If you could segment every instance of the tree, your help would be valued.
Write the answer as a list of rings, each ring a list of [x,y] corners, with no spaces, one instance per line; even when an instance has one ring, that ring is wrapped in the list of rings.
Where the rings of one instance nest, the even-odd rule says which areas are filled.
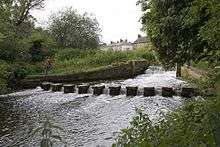
[[[207,51],[209,52],[215,50],[219,47],[211,47],[210,43],[214,41],[215,43],[219,44],[215,37],[211,38],[206,35],[204,35],[207,31],[207,27],[210,21],[214,30],[217,34],[213,36],[218,36],[219,31],[219,16],[219,4],[218,0],[212,0],[208,1],[200,0],[158,0],[141,0],[137,3],[141,5],[144,13],[142,17],[143,30],[145,30],[149,36],[153,44],[157,47],[160,58],[163,64],[167,66],[173,66],[177,63],[177,76],[181,76],[181,66],[188,61],[193,60],[197,60],[205,57],[201,56]],[[208,38],[212,40],[209,44]],[[208,31],[210,34],[212,32]]]
[[[212,62],[216,62],[216,63],[220,61],[219,48],[220,50],[220,4],[219,0],[211,0],[207,1],[201,0],[196,0],[191,7],[189,13],[188,19],[186,19],[185,24],[191,27],[197,28],[198,32],[197,36],[201,41],[203,45],[201,48],[204,49],[203,54],[201,54],[197,60],[203,59],[208,60]]]
[[[19,26],[26,21],[29,21],[27,20],[34,17],[30,14],[30,12],[31,10],[36,9],[40,9],[44,7],[44,4],[45,0],[1,0],[0,4],[1,18],[5,18],[3,19],[7,21],[13,22],[15,26]]]
[[[44,3],[45,0],[1,0],[0,3],[0,32],[1,36],[4,36],[1,43],[0,44],[0,59],[6,60],[10,60],[11,61],[16,59],[23,55],[23,50],[27,48],[28,47],[23,45],[25,45],[23,41],[24,39],[29,37],[34,29],[34,18],[30,13],[31,10],[35,9],[39,9],[43,7]]]
[[[40,9],[44,7],[44,4],[45,0],[17,0],[19,1],[15,2],[14,9],[15,7],[14,12],[15,15],[16,13],[15,21],[15,25],[18,26],[22,24],[27,18],[32,17],[30,14],[30,10],[36,9]]]
[[[148,1],[150,0],[142,0],[138,2],[142,4],[142,10],[145,12],[142,18],[142,22],[144,26],[143,30],[146,30],[151,40],[156,47],[157,47],[160,58],[163,64],[169,67],[173,67],[176,63],[178,66],[177,76],[181,76],[180,71],[181,70],[180,66],[184,64],[188,58],[187,54],[188,50],[186,48],[182,43],[188,40],[188,35],[191,36],[189,32],[187,32],[187,28],[182,27],[182,23],[187,10],[192,0],[185,0],[181,1],[175,0],[168,0],[162,1],[154,0]]]
[[[69,8],[64,11],[60,11],[60,12],[51,16],[51,24],[49,28],[52,34],[55,38],[57,42],[60,47],[68,47],[84,49],[91,48],[95,48],[98,46],[99,42],[99,36],[100,30],[99,25],[96,19],[91,17],[86,13],[82,15],[78,14],[76,11],[71,8]]]

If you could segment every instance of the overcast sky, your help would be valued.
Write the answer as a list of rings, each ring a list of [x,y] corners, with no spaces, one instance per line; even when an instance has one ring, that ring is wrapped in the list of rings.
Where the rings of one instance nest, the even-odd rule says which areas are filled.
[[[42,25],[45,26],[48,19],[51,14],[67,7],[71,7],[72,6],[75,10],[76,8],[79,13],[83,13],[86,12],[91,13],[95,15],[99,23],[102,30],[101,34],[102,36],[102,40],[107,43],[111,41],[116,41],[120,39],[120,38],[124,39],[128,39],[130,41],[134,41],[137,37],[138,34],[144,34],[140,31],[141,25],[139,21],[141,16],[141,12],[140,7],[136,6],[136,4],[137,0],[47,0],[45,9],[39,11],[37,10],[31,13],[37,18],[38,24],[38,25]]]

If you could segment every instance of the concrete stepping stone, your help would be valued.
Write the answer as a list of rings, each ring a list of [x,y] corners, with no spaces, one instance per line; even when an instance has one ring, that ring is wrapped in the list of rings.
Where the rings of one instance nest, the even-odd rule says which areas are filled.
[[[167,87],[162,87],[162,96],[165,97],[173,97],[174,93],[174,92],[173,88]]]
[[[121,86],[113,86],[109,87],[109,95],[113,96],[117,96],[120,95],[121,91]]]
[[[156,96],[154,95],[156,95],[155,90],[155,88],[153,87],[144,87],[144,97]]]
[[[105,88],[105,86],[94,86],[92,87],[93,91],[93,95],[99,95],[103,94],[103,92]]]
[[[88,85],[79,85],[78,88],[78,94],[87,94],[88,92],[88,90],[90,86]]]
[[[195,88],[191,88],[183,87],[181,91],[181,96],[184,97],[190,98],[194,96],[195,96]]]
[[[137,96],[138,87],[126,87],[126,96]]]
[[[47,82],[41,84],[41,88],[45,91],[49,91],[51,87],[51,83]]]
[[[57,92],[62,90],[62,88],[63,84],[59,83],[55,84],[51,84],[52,90],[53,92]]]
[[[67,84],[69,85],[65,85],[63,86],[64,88],[64,93],[75,93],[75,85]]]

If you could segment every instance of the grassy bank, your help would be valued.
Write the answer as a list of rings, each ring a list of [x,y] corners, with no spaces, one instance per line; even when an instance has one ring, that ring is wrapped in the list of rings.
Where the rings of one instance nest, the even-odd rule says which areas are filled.
[[[119,64],[123,62],[126,62],[130,60],[148,60],[151,65],[156,64],[157,64],[157,59],[155,53],[151,48],[145,49],[142,48],[131,51],[116,51],[118,52],[112,51],[91,50],[83,50],[67,48],[65,49],[58,49],[52,58],[52,70],[48,73],[51,74],[60,74],[58,75],[83,72],[95,70],[114,64]],[[37,74],[43,74],[43,72],[39,73]]]
[[[190,82],[199,88],[200,93],[204,99],[196,101],[190,100],[186,101],[183,107],[177,110],[166,115],[166,118],[160,121],[156,124],[153,124],[149,119],[147,115],[139,111],[137,116],[133,119],[129,128],[122,130],[116,141],[116,143],[112,146],[131,147],[135,146],[146,147],[190,147],[215,147],[220,146],[220,96],[219,92],[220,86],[220,72],[212,72],[214,68],[206,68],[205,72],[202,68],[197,67],[193,75],[191,70],[183,76]]]
[[[122,62],[126,62],[130,60],[135,60],[142,59],[148,60],[150,63],[155,64],[156,60],[155,56],[153,52],[145,49],[140,49],[132,51],[120,51],[116,52],[112,51],[102,51],[98,50],[84,51],[78,51],[77,53],[73,53],[77,51],[69,49],[65,49],[55,55],[54,61],[53,68],[51,72],[55,74],[64,74],[81,72],[85,71],[89,71],[104,67],[113,64],[119,64]],[[69,55],[73,56],[71,59]]]

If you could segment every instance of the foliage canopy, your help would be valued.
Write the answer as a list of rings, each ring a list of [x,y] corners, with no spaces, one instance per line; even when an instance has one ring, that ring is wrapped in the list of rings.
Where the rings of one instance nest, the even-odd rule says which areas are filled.
[[[78,14],[76,11],[71,8],[68,8],[67,10],[61,11],[56,14],[51,15],[51,24],[49,28],[52,34],[55,38],[57,42],[60,47],[69,47],[82,49],[93,48],[97,48],[99,43],[99,36],[100,30],[99,25],[96,19],[86,13],[82,15]]]

